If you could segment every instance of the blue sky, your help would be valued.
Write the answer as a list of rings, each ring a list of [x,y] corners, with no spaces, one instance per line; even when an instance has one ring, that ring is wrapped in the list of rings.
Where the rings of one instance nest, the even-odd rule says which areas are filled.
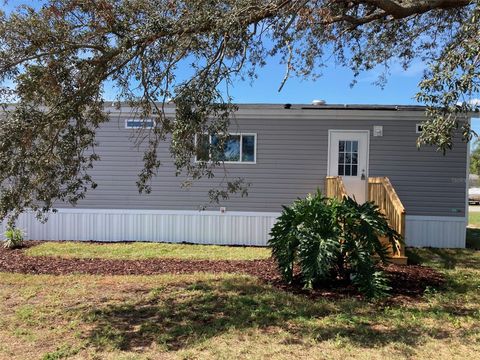
[[[310,103],[315,99],[324,99],[327,103],[372,104],[416,104],[414,96],[425,65],[420,62],[415,62],[410,69],[405,71],[399,66],[393,66],[387,85],[383,90],[372,84],[378,77],[379,72],[374,70],[359,75],[357,84],[351,89],[350,84],[353,78],[353,73],[348,69],[338,67],[332,62],[327,68],[323,69],[323,76],[316,80],[304,80],[292,77],[286,83],[281,92],[277,92],[285,73],[285,65],[280,64],[277,59],[270,59],[266,66],[258,70],[258,78],[252,84],[248,81],[237,81],[230,90],[230,94],[236,103]],[[114,96],[114,91],[107,87],[105,96],[111,101]],[[182,78],[187,69],[181,70],[178,78]]]
[[[415,61],[409,69],[405,70],[399,65],[394,64],[391,69],[391,73],[388,78],[388,82],[383,89],[373,83],[378,77],[380,71],[374,70],[360,74],[354,87],[349,87],[354,75],[351,70],[337,66],[332,62],[323,72],[323,76],[315,81],[306,81],[296,78],[290,78],[279,94],[278,90],[285,73],[285,67],[272,60],[259,72],[259,78],[251,85],[247,82],[238,82],[232,90],[231,94],[236,102],[241,103],[310,103],[315,99],[322,99],[328,103],[351,104],[392,104],[405,105],[418,104],[414,98],[424,71],[427,65],[419,61]],[[472,119],[472,125],[475,131],[480,135],[480,119]]]

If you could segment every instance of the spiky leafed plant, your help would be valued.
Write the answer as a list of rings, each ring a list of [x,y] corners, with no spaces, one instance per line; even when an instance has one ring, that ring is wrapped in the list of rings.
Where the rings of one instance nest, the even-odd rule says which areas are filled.
[[[335,221],[338,203],[326,200],[318,192],[317,195],[297,200],[290,207],[285,207],[280,217],[272,229],[269,243],[274,257],[278,262],[282,275],[288,282],[292,281],[294,264],[298,262],[302,264],[302,274],[306,284],[310,286],[315,279],[328,277],[331,269],[330,263],[336,258],[340,248],[339,237],[340,229]]]
[[[20,229],[15,227],[7,227],[7,228],[4,234],[5,239],[3,244],[4,248],[9,249],[15,249],[20,248],[23,246],[24,238],[24,234],[23,230]]]
[[[301,279],[305,287],[312,288],[321,281],[332,280],[339,278],[351,281],[367,298],[383,297],[389,289],[385,275],[377,267],[378,262],[388,263],[388,244],[382,243],[379,237],[386,237],[394,249],[401,237],[389,226],[387,221],[374,203],[368,202],[360,205],[350,198],[345,198],[341,201],[326,198],[318,191],[315,195],[295,201],[291,206],[286,207],[271,231],[269,243],[282,275],[287,282],[292,282],[294,275],[294,267],[298,264]]]
[[[344,268],[340,271],[340,275],[349,277],[352,281],[363,294],[369,298],[383,296],[390,288],[387,284],[387,280],[382,272],[377,269],[377,264],[380,262],[384,264],[388,262],[389,250],[388,251],[389,244],[395,252],[400,240],[400,235],[390,228],[387,220],[376,205],[372,202],[366,202],[363,204],[359,204],[351,198],[345,198],[343,200],[339,208],[337,221],[342,225],[341,251],[340,260],[343,264]],[[380,240],[380,236],[389,240],[386,244]]]

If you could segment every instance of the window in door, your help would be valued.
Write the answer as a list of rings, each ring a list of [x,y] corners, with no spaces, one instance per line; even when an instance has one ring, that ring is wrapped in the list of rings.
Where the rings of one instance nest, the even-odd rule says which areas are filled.
[[[339,141],[338,170],[338,176],[357,176],[358,170],[358,141],[354,140],[352,141],[346,140]]]

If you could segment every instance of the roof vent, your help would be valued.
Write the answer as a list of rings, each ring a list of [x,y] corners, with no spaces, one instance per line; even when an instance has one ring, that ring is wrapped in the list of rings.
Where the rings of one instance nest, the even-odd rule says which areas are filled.
[[[312,105],[317,106],[324,105],[326,104],[325,100],[320,100],[316,99],[312,101]]]

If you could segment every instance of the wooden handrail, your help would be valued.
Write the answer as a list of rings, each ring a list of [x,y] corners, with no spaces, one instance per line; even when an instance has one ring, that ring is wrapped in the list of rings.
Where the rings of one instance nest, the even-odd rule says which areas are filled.
[[[405,209],[389,179],[386,177],[374,177],[368,179],[368,197],[369,201],[373,201],[380,209],[380,210],[386,217],[391,227],[401,235],[404,240],[405,236],[405,221],[406,213]],[[400,256],[404,256],[404,246],[399,246],[400,252]]]
[[[342,178],[339,176],[327,176],[325,182],[325,193],[327,197],[342,200],[347,194]]]

